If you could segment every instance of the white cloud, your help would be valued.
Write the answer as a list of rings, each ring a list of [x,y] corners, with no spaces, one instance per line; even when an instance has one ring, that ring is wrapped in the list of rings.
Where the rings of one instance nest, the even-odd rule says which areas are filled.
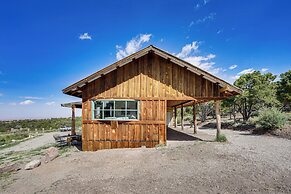
[[[191,21],[189,25],[188,26],[189,28],[193,26],[195,24],[194,21]]]
[[[268,68],[262,68],[261,71],[264,72],[268,71]]]
[[[204,0],[203,3],[204,1],[204,5],[205,5],[211,0]]]
[[[30,96],[20,96],[20,98],[34,100],[39,100],[44,99],[42,97]]]
[[[220,34],[224,31],[221,29],[217,31],[217,34]]]
[[[136,36],[126,43],[126,46],[123,50],[123,47],[119,45],[116,45],[117,52],[116,55],[117,60],[119,60],[129,55],[134,53],[139,50],[142,46],[143,43],[149,42],[152,35],[153,34],[141,34],[137,36]]]
[[[252,73],[255,71],[253,68],[248,68],[250,69],[246,69],[238,73],[236,74],[238,75],[233,76],[232,79],[237,79],[242,75]]]
[[[89,33],[84,33],[80,35],[79,38],[79,39],[84,40],[91,40],[92,38],[91,34],[90,36]]]
[[[198,67],[206,71],[209,71],[210,73],[217,74],[221,71],[222,71],[222,68],[220,68],[214,67],[215,64],[216,63],[211,60],[217,57],[213,54],[209,54],[205,56],[198,56],[197,54],[199,51],[199,45],[197,41],[195,41],[190,44],[186,44],[176,56],[192,64],[193,65]]]
[[[237,75],[230,77],[235,80],[239,78],[240,76],[241,75]]]
[[[26,100],[19,103],[21,105],[29,105],[35,103],[31,100]]]
[[[255,71],[253,68],[248,68],[250,69],[246,69],[238,73],[237,75],[242,75],[252,73]]]
[[[211,71],[212,74],[217,74],[221,72],[222,71],[223,73],[223,69],[219,67],[217,68],[213,68]]]
[[[193,41],[191,44],[187,44],[182,48],[181,52],[177,54],[177,57],[182,58],[184,58],[188,56],[192,53],[198,51],[199,46],[197,41]]]
[[[237,65],[235,64],[233,65],[232,65],[228,68],[232,70],[233,69],[237,68]]]
[[[49,102],[46,102],[45,104],[50,106],[56,103],[53,101]]]
[[[195,9],[199,9],[201,7],[206,5],[210,0],[204,0],[200,3],[197,3],[195,7]]]
[[[216,13],[210,13],[210,14],[206,16],[203,18],[196,20],[196,24],[206,23],[204,22],[209,21],[214,20],[214,19],[216,15]]]

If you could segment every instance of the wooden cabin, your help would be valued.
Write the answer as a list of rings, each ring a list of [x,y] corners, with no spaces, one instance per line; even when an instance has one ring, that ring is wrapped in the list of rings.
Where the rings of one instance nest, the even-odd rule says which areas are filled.
[[[85,151],[94,151],[102,149],[119,148],[129,148],[145,146],[148,147],[153,147],[159,144],[166,144],[166,129],[176,108],[185,105],[194,105],[198,103],[214,100],[216,103],[218,120],[220,118],[219,113],[219,104],[220,100],[240,93],[240,89],[207,72],[160,49],[151,45],[146,48],[135,53],[79,81],[64,89],[63,93],[69,95],[82,98],[82,149]],[[220,129],[220,121],[218,121],[218,126]],[[75,105],[71,104],[74,111]],[[177,117],[175,113],[173,117]]]

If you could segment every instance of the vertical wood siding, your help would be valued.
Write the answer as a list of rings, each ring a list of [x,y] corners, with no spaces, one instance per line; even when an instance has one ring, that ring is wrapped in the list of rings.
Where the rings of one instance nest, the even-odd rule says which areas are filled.
[[[90,101],[83,102],[82,146],[83,151],[94,151],[102,149],[119,148],[132,148],[144,146],[149,147],[154,147],[158,144],[165,144],[166,140],[166,124],[165,122],[166,102],[162,100],[145,100],[140,102],[140,121],[118,121],[118,125],[117,127],[109,121],[99,121],[91,119],[91,110]]]
[[[148,54],[148,55],[138,58],[126,65],[118,68],[96,80],[88,84],[83,89],[83,99],[98,98],[143,98],[163,98],[169,100],[174,100],[180,97],[206,98],[219,97],[219,87],[215,87],[217,85],[190,71],[165,59],[153,54]]]

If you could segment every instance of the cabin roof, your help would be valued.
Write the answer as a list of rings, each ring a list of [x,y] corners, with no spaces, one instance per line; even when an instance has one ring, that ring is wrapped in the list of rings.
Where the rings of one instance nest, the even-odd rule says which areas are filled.
[[[73,84],[69,86],[62,90],[64,94],[66,94],[79,97],[82,96],[82,92],[81,88],[104,75],[109,73],[113,71],[119,67],[123,66],[129,63],[135,59],[137,59],[149,53],[150,52],[152,52],[162,57],[171,61],[176,64],[186,68],[190,71],[198,75],[200,75],[204,78],[214,83],[218,83],[221,87],[226,88],[228,90],[237,94],[241,93],[242,91],[241,89],[215,76],[210,73],[195,66],[169,53],[152,45],[149,46],[122,59],[96,72]]]
[[[60,105],[63,107],[72,108],[73,107],[78,108],[82,108],[82,102],[80,101],[76,102],[64,103]]]

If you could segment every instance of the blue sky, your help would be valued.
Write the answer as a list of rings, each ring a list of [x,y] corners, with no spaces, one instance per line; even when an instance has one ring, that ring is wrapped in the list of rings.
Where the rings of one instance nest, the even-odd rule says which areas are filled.
[[[6,1],[2,0],[0,6],[0,119],[42,118],[68,116],[71,114],[69,109],[59,107],[60,103],[79,100],[65,95],[60,91],[67,86],[123,57],[151,44],[155,45],[227,80],[232,83],[239,75],[257,70],[279,74],[291,69],[291,20],[291,1],[251,0],[238,1],[228,0],[205,0],[131,1],[127,0],[121,1],[80,1],[76,0],[70,1]]]

